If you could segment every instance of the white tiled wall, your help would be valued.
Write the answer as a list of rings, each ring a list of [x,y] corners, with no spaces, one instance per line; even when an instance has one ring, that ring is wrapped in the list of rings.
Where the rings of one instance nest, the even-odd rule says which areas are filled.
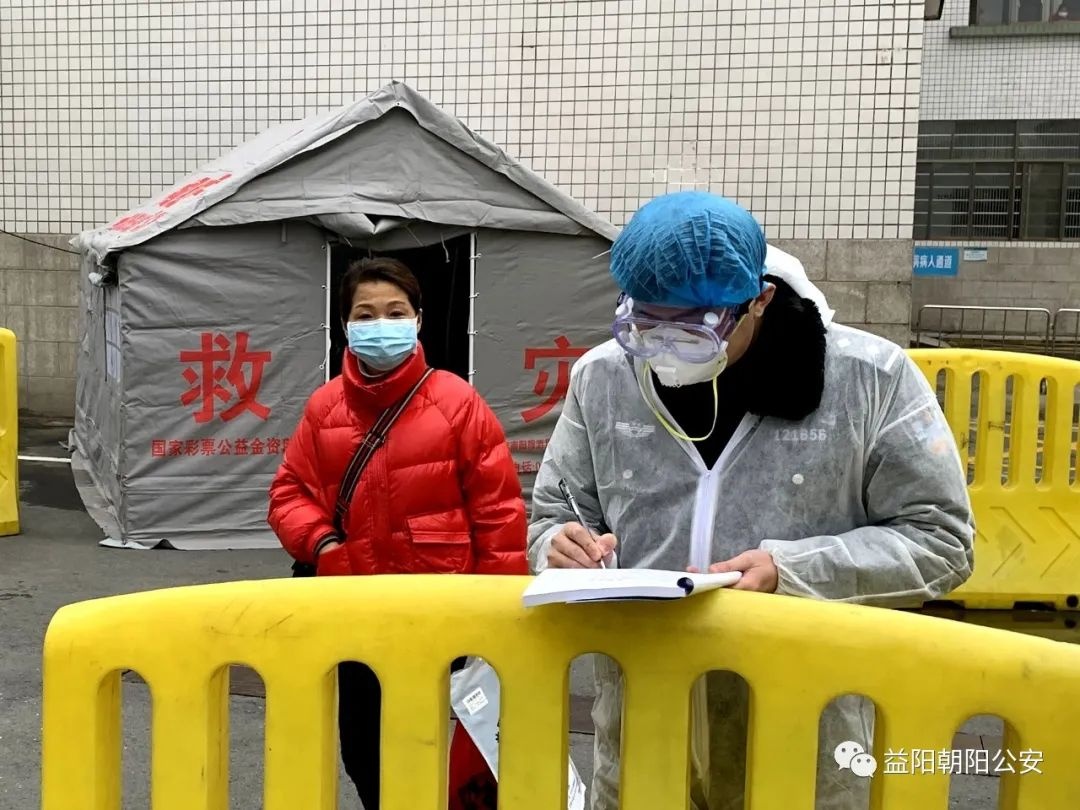
[[[970,5],[966,0],[946,0],[941,21],[925,21],[921,115],[922,120],[1000,119],[1059,119],[1080,117],[1080,36],[1036,36],[966,39],[950,39],[949,27],[969,25]],[[1043,0],[1044,6],[1058,8],[1061,0]]]
[[[615,0],[584,2],[553,0],[320,0],[0,1],[0,227],[19,232],[66,233],[108,221],[182,175],[275,122],[342,105],[394,79],[406,81],[571,194],[621,225],[641,201],[668,189],[700,187],[735,196],[762,218],[772,238],[910,238],[924,0]]]

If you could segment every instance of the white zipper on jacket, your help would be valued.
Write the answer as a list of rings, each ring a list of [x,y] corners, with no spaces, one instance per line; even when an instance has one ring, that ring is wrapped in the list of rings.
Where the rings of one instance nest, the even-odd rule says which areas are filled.
[[[695,500],[691,534],[691,544],[689,565],[697,568],[703,573],[707,573],[709,565],[720,560],[711,560],[717,506],[721,473],[732,455],[749,435],[755,430],[761,419],[747,413],[740,422],[713,467],[705,470],[699,479]]]
[[[703,573],[707,573],[710,563],[713,528],[715,517],[716,487],[714,483],[719,477],[714,469],[708,469],[699,478],[696,491],[691,531],[691,541],[689,559],[689,564]]]
[[[733,453],[760,423],[761,418],[747,413],[742,419],[712,468],[708,468],[694,444],[672,436],[686,452],[700,473],[696,490],[692,521],[690,551],[688,564],[706,573],[709,565],[717,561],[711,559],[716,509],[719,492],[720,474]],[[650,376],[640,374],[635,361],[632,365],[633,372],[638,381],[639,390],[673,425],[677,422],[658,396]]]

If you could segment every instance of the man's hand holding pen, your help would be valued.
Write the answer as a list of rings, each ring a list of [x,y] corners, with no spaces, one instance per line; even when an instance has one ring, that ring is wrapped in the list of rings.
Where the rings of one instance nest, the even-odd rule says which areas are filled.
[[[552,540],[547,559],[550,568],[600,568],[605,560],[609,561],[617,543],[615,536],[609,533],[597,537],[580,523],[571,522],[564,525]]]
[[[613,534],[597,535],[586,526],[584,518],[574,495],[564,478],[558,482],[558,487],[568,507],[578,521],[566,523],[552,541],[548,555],[548,566],[554,568],[605,568],[612,557],[617,541]]]

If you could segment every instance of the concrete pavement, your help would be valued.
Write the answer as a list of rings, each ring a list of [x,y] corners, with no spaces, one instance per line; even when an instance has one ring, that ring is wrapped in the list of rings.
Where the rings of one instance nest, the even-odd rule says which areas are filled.
[[[39,805],[41,648],[44,631],[55,610],[67,603],[108,595],[189,584],[288,576],[288,560],[281,551],[201,552],[116,550],[97,547],[102,532],[82,510],[67,464],[26,463],[21,466],[22,536],[0,539],[0,715],[0,810],[28,810]],[[263,700],[257,680],[240,671],[234,676],[231,703],[231,809],[252,810],[261,806]],[[124,809],[148,808],[150,702],[145,684],[124,680]],[[584,779],[591,781],[592,751],[587,712],[589,683],[585,669],[577,667],[572,677],[572,730],[570,751]],[[988,810],[996,806],[997,778],[981,776],[955,777],[949,810]],[[66,426],[23,429],[22,452],[27,455],[62,457]],[[997,720],[982,718],[966,725],[964,732],[990,739],[1001,732]],[[356,808],[360,805],[342,776],[341,808]]]

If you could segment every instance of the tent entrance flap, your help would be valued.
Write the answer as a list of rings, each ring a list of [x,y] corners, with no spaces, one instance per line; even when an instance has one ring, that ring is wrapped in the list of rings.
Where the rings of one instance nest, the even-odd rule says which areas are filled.
[[[329,288],[331,331],[329,366],[331,378],[340,374],[343,354],[347,344],[341,317],[341,285],[351,262],[369,257],[389,257],[403,262],[420,281],[423,313],[420,337],[429,363],[432,367],[452,372],[469,380],[469,327],[471,235],[465,234],[426,246],[399,250],[370,250],[362,245],[331,244]]]

